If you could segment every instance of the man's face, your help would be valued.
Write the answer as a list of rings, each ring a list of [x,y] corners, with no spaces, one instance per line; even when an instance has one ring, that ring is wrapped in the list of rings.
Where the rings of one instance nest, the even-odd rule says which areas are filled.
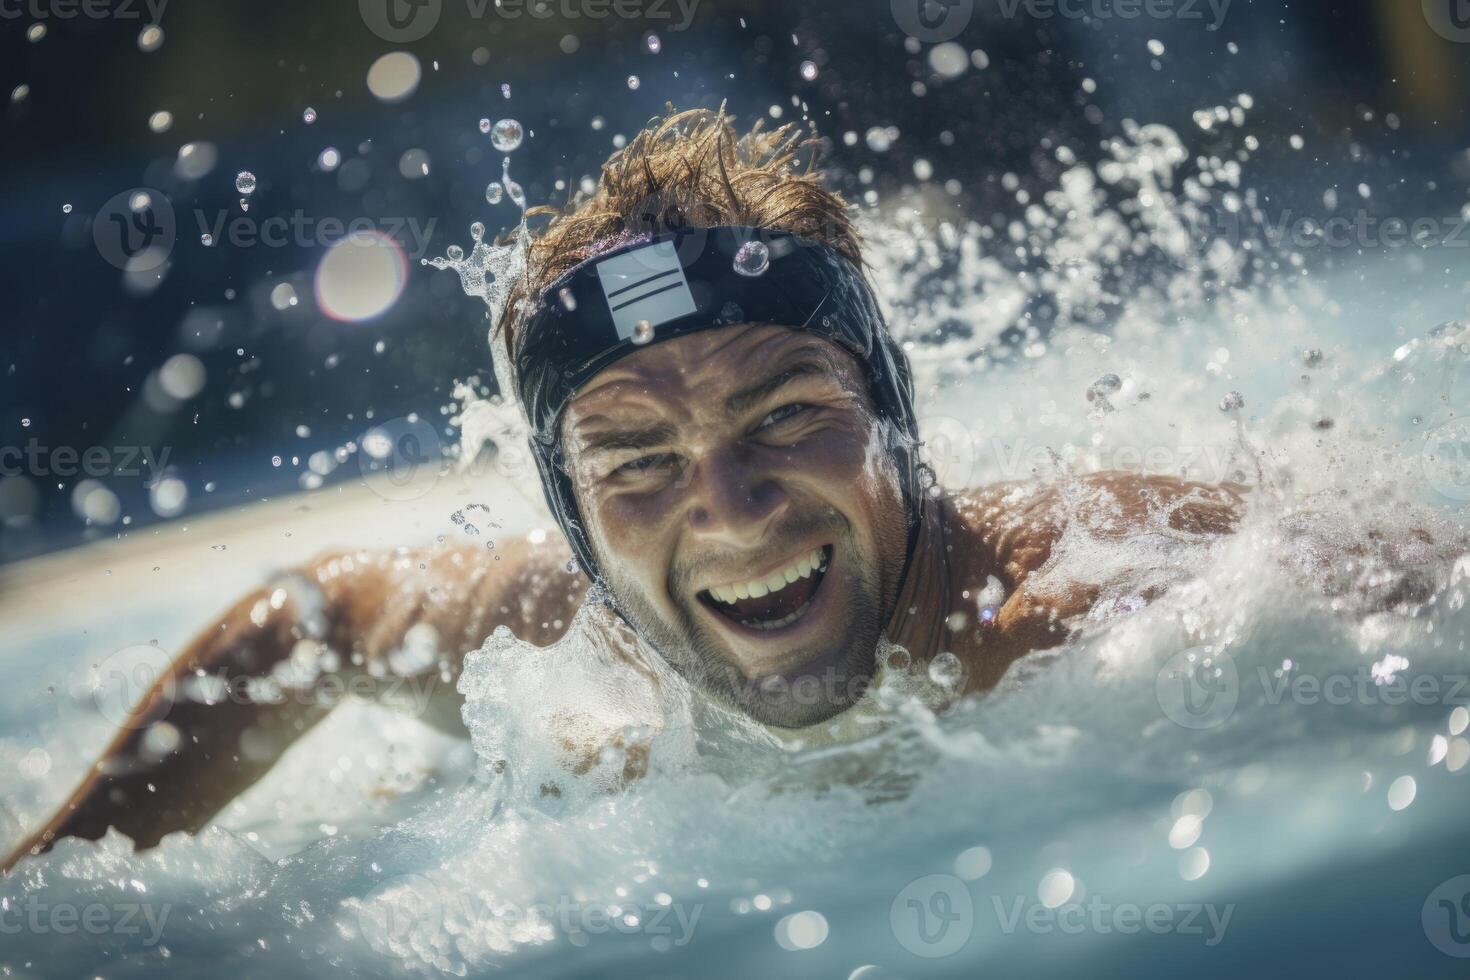
[[[793,727],[820,722],[853,704],[872,675],[878,639],[898,590],[907,541],[907,523],[894,467],[880,437],[862,373],[852,356],[823,338],[781,327],[736,325],[655,343],[600,372],[573,398],[563,419],[563,443],[583,520],[605,577],[622,609],[642,635],[688,678],[765,723]]]

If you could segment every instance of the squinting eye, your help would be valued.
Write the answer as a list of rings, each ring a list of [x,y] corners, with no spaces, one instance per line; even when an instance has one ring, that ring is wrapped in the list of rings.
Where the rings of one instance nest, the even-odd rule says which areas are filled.
[[[777,424],[798,414],[809,407],[802,403],[792,403],[773,410],[765,417],[757,427],[758,430]]]
[[[644,473],[664,468],[671,466],[674,460],[673,454],[663,453],[661,454],[652,454],[632,460],[619,466],[614,470],[614,474],[628,474],[632,475]]]

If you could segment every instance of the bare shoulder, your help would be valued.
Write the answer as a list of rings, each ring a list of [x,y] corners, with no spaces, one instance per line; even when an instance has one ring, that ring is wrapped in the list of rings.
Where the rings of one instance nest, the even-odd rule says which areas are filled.
[[[1107,470],[1062,482],[1018,481],[992,484],[959,492],[949,498],[955,526],[1005,571],[1010,584],[1018,584],[1046,562],[1058,537],[1071,523],[1080,522],[1098,536],[1122,535],[1150,526],[1191,534],[1225,534],[1234,531],[1242,517],[1248,488],[1238,484],[1212,484],[1185,480],[1171,476]]]

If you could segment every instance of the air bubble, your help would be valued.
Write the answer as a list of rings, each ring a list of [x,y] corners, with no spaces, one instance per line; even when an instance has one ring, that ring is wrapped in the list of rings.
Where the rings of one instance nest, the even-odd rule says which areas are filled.
[[[631,337],[633,343],[639,345],[643,345],[648,343],[654,339],[655,331],[653,326],[648,320],[640,320],[634,326]]]
[[[203,233],[200,238],[201,244],[206,247],[212,247],[214,244],[214,239],[212,235],[208,233]]]
[[[313,107],[307,106],[303,112],[303,121],[307,124],[313,124],[318,118],[317,112]]]
[[[1230,413],[1238,411],[1244,407],[1245,403],[1243,395],[1236,391],[1229,391],[1222,399],[1219,406],[1221,411],[1226,413]]]
[[[486,229],[483,223],[476,221],[471,224],[470,229],[471,238],[476,242],[482,241]]]
[[[257,186],[257,178],[251,171],[242,171],[237,174],[235,182],[236,190],[243,195],[248,195],[253,194]]]
[[[762,242],[753,241],[742,244],[735,255],[733,265],[734,271],[743,276],[752,277],[762,276],[768,269],[770,262],[769,248]]]
[[[635,75],[630,75],[627,79],[627,87],[631,90],[636,90],[640,87],[641,83],[639,76]]]
[[[496,150],[506,153],[514,151],[521,145],[524,137],[524,131],[522,126],[516,119],[501,119],[494,124],[491,133],[491,141]]]
[[[486,201],[492,205],[500,203],[504,195],[504,189],[500,182],[494,181],[487,186],[485,194]]]

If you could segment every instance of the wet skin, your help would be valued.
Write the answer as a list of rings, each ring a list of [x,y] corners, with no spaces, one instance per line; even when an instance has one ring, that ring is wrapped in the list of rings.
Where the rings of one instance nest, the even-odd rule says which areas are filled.
[[[572,402],[563,421],[569,468],[591,539],[623,612],[671,665],[711,693],[774,725],[808,724],[840,712],[862,694],[880,634],[907,650],[920,668],[941,651],[954,652],[964,667],[964,692],[986,691],[1026,652],[1058,645],[1102,589],[1039,575],[1064,529],[1080,522],[1104,537],[1153,520],[1183,535],[1213,537],[1233,531],[1243,511],[1241,489],[1124,473],[1097,474],[1072,482],[1065,495],[1057,484],[1009,483],[926,499],[914,552],[906,567],[909,523],[856,363],[828,341],[779,327],[739,325],[650,345],[599,374]],[[416,624],[434,628],[448,673],[498,625],[541,647],[560,638],[590,584],[566,568],[569,548],[552,534],[545,543],[502,547],[500,562],[484,549],[453,547],[328,554],[296,571],[283,599],[278,582],[243,598],[188,645],[66,803],[11,854],[4,867],[66,835],[96,839],[112,826],[145,848],[174,830],[196,831],[272,767],[281,753],[329,712],[332,701],[294,698],[274,705],[227,699],[213,706],[168,696],[193,671],[204,670],[235,686],[270,673],[306,637],[340,654],[346,683],[386,660]],[[823,559],[787,593],[739,598],[730,590],[796,564],[813,551]],[[463,735],[455,685],[438,683],[423,720]],[[179,749],[158,760],[142,751],[148,722],[167,719],[180,731]],[[563,740],[570,770],[583,769],[603,745]],[[976,598],[993,577],[1005,597],[986,619]],[[245,758],[239,747],[245,732],[271,749]],[[320,615],[305,616],[306,594]]]

